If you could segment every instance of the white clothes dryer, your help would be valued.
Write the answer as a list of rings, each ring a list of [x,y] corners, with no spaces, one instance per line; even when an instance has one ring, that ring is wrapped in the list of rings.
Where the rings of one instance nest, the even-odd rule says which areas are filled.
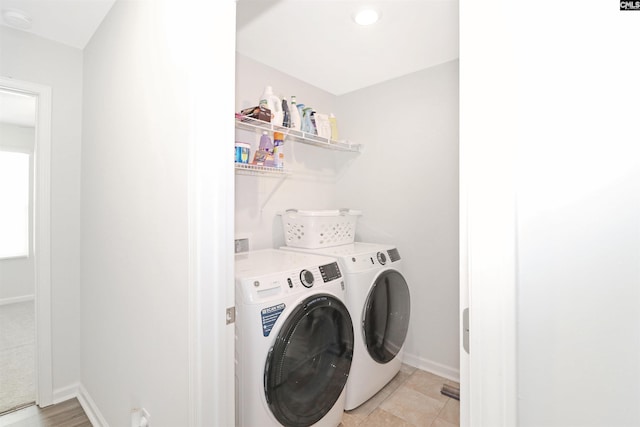
[[[410,295],[407,283],[403,275],[401,258],[397,248],[393,245],[355,242],[348,244],[317,249],[306,249],[291,247],[280,248],[292,251],[330,256],[338,260],[340,267],[345,275],[347,306],[353,320],[355,339],[353,362],[346,388],[345,410],[350,410],[360,406],[386,385],[399,371],[402,364],[404,351],[403,346],[406,339],[410,316]]]
[[[352,363],[354,340],[352,321],[345,303],[345,285],[343,275],[335,258],[270,249],[235,254],[236,301],[236,347],[235,351],[236,407],[236,424],[241,427],[274,427],[278,426],[305,427],[334,427],[340,424],[344,412],[345,387]]]

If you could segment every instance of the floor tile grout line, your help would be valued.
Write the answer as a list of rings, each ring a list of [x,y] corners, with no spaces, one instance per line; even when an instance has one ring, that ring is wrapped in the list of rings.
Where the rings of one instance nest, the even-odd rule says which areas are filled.
[[[440,418],[440,416],[444,410],[444,409],[448,403],[451,399],[449,398],[447,398],[442,406],[439,411],[436,417],[436,418]]]
[[[432,427],[438,418],[449,423],[449,421],[439,416],[443,413],[445,407],[450,400],[452,400],[451,398],[447,397],[442,405],[439,410],[437,414],[432,420],[428,427]],[[405,383],[409,380],[409,378],[419,371],[418,368],[403,381],[403,383],[398,386],[385,400],[398,390]],[[421,392],[417,390],[415,390],[419,393],[429,398],[434,398]],[[446,382],[446,379],[443,379],[443,383]],[[433,383],[436,384],[438,383]]]
[[[365,421],[378,409],[382,409],[381,407],[383,403],[391,397],[401,386],[405,384],[408,380],[417,370],[416,368],[411,374],[408,374],[406,378],[401,382],[397,385],[397,387],[393,390],[378,403],[375,408],[360,421],[356,423],[356,427],[361,426],[363,426]]]
[[[434,382],[432,385],[448,383],[447,379],[438,376],[427,371],[416,368],[409,372],[403,371],[407,374],[405,378],[400,380],[391,391],[382,398],[372,410],[361,418],[352,418],[349,425],[360,427],[366,427],[367,423],[367,420],[373,419],[372,416],[376,410],[380,410],[385,411],[381,407],[388,399],[392,397],[404,386],[410,381],[413,376],[421,372],[425,372],[439,378],[439,382]],[[453,399],[443,394],[444,400],[438,399],[432,395],[426,394],[419,390],[415,390],[411,387],[408,387],[427,398],[438,400],[441,404],[436,415],[432,417],[428,426],[424,425],[422,427],[433,427],[438,420],[447,424],[456,425],[449,420],[443,417],[445,408]],[[413,426],[415,426],[410,422],[403,420],[406,423]],[[341,427],[346,427],[343,423]]]
[[[397,387],[386,396],[376,407],[376,409],[381,407],[380,406],[399,390],[401,386],[402,386],[408,381],[411,376],[413,376],[417,369],[410,374],[400,383],[399,383]]]
[[[419,370],[416,367],[410,374],[409,373],[403,381],[398,384],[396,388],[392,391],[376,406],[374,410],[370,413],[359,423],[358,422],[357,426],[365,425],[363,424],[377,409],[384,410],[381,407],[385,401],[386,401],[390,398]]]

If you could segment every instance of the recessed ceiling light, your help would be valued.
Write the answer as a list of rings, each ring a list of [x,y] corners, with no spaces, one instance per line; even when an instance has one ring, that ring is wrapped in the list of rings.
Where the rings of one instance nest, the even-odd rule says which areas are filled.
[[[14,9],[2,9],[2,15],[4,22],[8,25],[19,29],[26,30],[30,29],[32,25],[32,19],[24,12],[20,10]]]
[[[358,24],[363,26],[370,25],[376,23],[379,19],[379,14],[376,10],[372,9],[363,9],[356,13],[354,17],[354,21]]]

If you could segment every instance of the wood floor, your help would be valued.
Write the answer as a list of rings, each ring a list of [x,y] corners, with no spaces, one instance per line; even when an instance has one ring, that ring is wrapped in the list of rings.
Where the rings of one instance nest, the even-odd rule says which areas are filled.
[[[64,402],[44,408],[40,408],[34,405],[23,409],[0,416],[0,427],[93,427],[77,399],[73,398]]]

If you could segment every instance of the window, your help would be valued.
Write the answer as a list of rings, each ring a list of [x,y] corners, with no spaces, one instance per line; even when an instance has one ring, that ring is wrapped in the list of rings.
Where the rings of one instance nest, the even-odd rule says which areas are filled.
[[[29,173],[30,155],[25,153],[4,151],[0,151],[0,259],[5,258],[29,256],[29,198],[30,178]]]

